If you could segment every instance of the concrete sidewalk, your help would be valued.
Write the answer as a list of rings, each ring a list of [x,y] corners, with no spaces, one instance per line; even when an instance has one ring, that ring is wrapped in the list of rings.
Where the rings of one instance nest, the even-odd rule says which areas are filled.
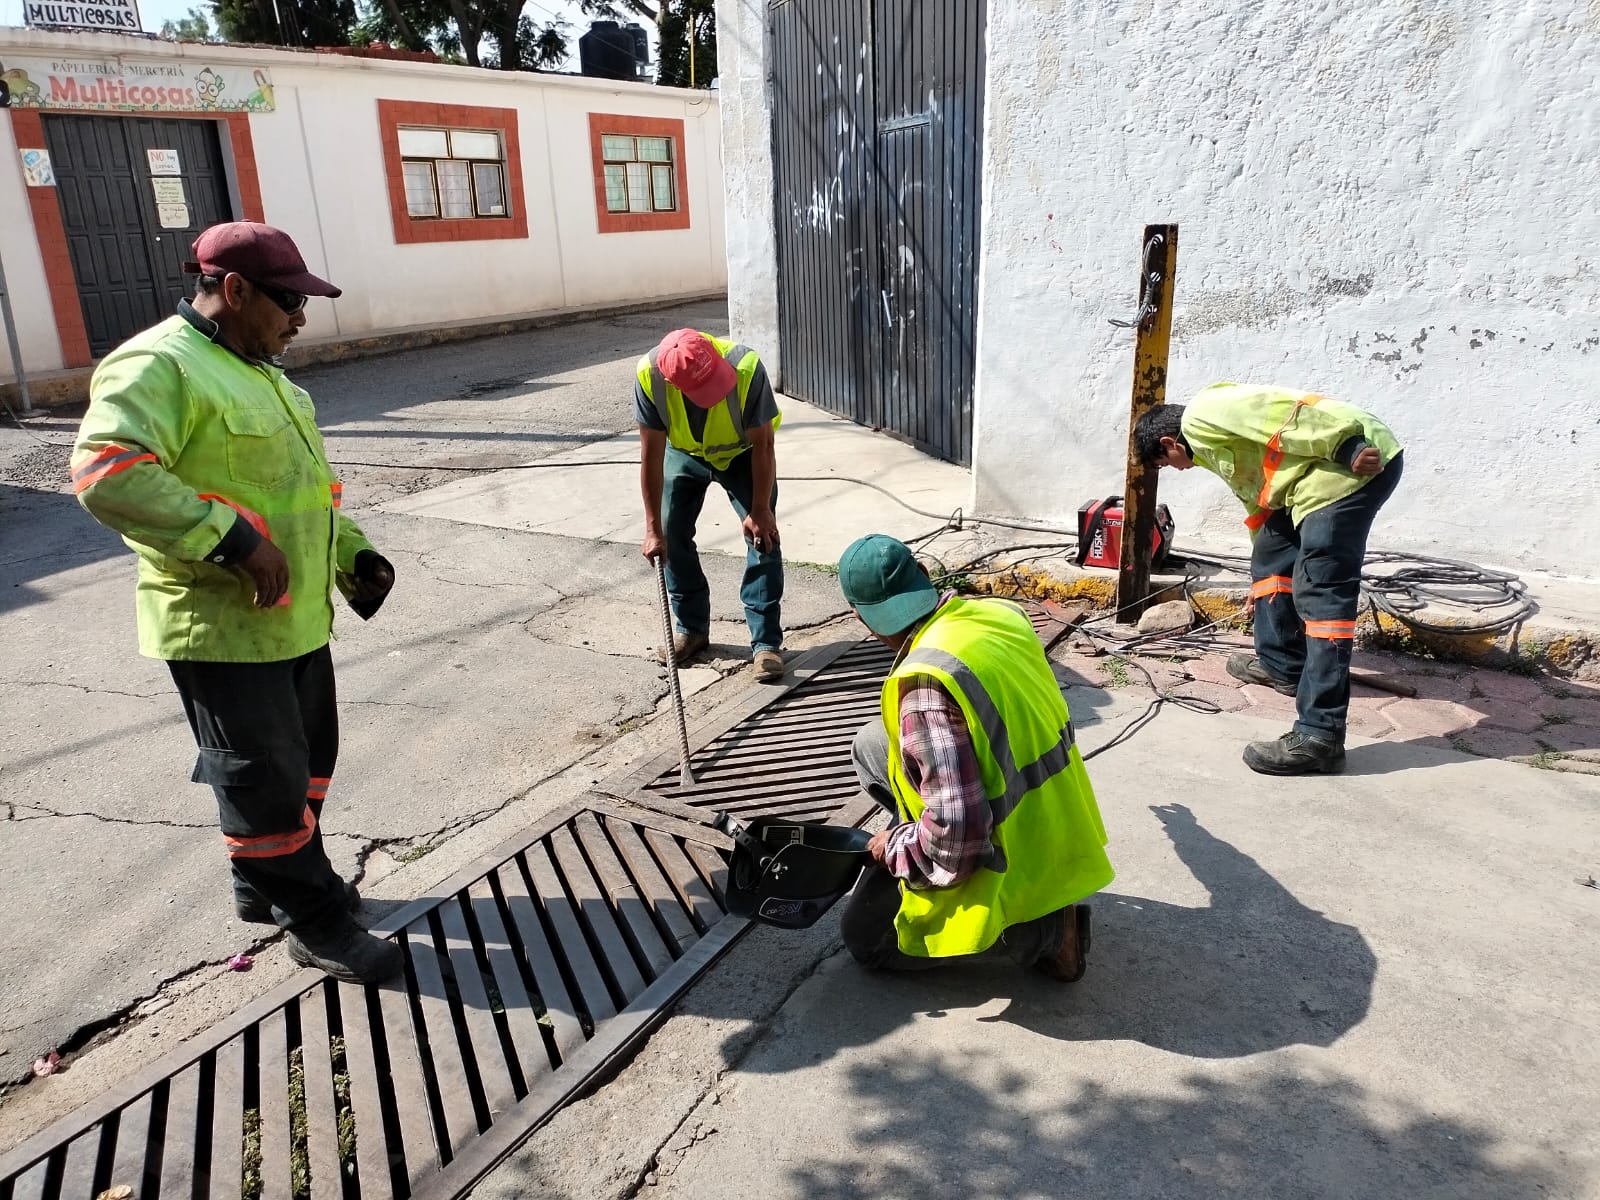
[[[1279,782],[1250,774],[1237,758],[1243,740],[1279,732],[1281,722],[1240,713],[1208,717],[1169,708],[1131,740],[1091,763],[1119,878],[1095,903],[1095,943],[1087,978],[1065,986],[1005,966],[954,968],[913,977],[868,974],[836,950],[829,927],[798,935],[760,929],[707,978],[618,1080],[565,1112],[474,1193],[480,1197],[680,1196],[700,1200],[873,1198],[1051,1200],[1061,1197],[1553,1200],[1600,1196],[1600,1115],[1592,1104],[1599,1057],[1600,890],[1581,884],[1600,867],[1600,780],[1541,772],[1419,744],[1354,743],[1347,776]],[[1142,705],[1131,695],[1095,710],[1077,704],[1084,746],[1096,746]]]
[[[780,498],[777,513],[786,560],[833,565],[850,542],[865,532],[881,532],[908,539],[937,528],[949,515],[970,502],[970,471],[935,460],[905,445],[789,397],[779,397],[784,420],[777,441]],[[641,531],[637,434],[630,432],[606,441],[540,459],[538,469],[505,471],[471,478],[383,504],[384,511],[547,534],[637,545]],[[741,556],[745,553],[739,521],[714,488],[707,500],[696,539],[702,551]]]

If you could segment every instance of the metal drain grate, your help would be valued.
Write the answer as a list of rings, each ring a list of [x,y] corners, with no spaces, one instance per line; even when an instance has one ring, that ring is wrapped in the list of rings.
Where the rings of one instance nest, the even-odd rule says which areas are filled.
[[[695,788],[680,787],[676,751],[668,751],[602,786],[607,793],[646,806],[699,821],[720,810],[742,817],[780,815],[801,821],[858,824],[877,808],[860,793],[850,758],[851,741],[862,725],[878,717],[881,686],[894,660],[891,650],[872,639],[821,648],[796,660],[790,670],[795,685],[785,691],[758,688],[716,712],[690,741]],[[1036,602],[1022,604],[1048,650],[1083,613]]]
[[[0,1200],[88,1200],[111,1186],[130,1185],[139,1200],[305,1196],[343,1200],[459,1194],[621,1051],[746,927],[721,907],[725,864],[715,832],[661,814],[636,812],[597,798],[553,815],[530,837],[461,872],[440,889],[449,895],[410,904],[385,923],[407,951],[405,979],[376,988],[301,979],[282,987],[108,1096],[39,1135],[0,1161]]]
[[[408,957],[404,979],[376,988],[297,978],[264,997],[0,1159],[0,1200],[90,1200],[109,1187],[131,1185],[138,1200],[309,1197],[314,1200],[458,1197],[661,1018],[662,1011],[749,926],[722,907],[726,839],[704,823],[715,810],[857,824],[877,808],[857,791],[848,749],[858,727],[874,715],[891,654],[874,641],[824,647],[794,662],[789,689],[757,686],[713,715],[694,735],[697,789],[678,790],[675,752],[659,756],[605,788],[630,804],[592,796],[547,817],[531,831],[450,877],[435,896],[408,904],[374,930],[397,937]],[[1030,612],[1047,648],[1068,629],[1071,615],[1034,604]]]

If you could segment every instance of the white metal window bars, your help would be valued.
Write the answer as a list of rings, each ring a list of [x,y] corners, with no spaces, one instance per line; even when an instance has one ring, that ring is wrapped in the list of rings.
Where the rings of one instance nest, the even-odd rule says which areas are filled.
[[[602,135],[601,142],[607,211],[611,213],[644,213],[677,211],[678,205],[672,137]]]
[[[498,131],[405,127],[397,129],[408,215],[414,219],[462,219],[506,217],[510,215],[505,180],[505,159],[502,137]]]

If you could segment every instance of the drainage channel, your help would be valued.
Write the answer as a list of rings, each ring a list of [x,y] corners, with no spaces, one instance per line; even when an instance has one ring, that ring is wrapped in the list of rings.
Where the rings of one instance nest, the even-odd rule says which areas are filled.
[[[796,660],[788,687],[758,686],[713,713],[691,739],[697,788],[680,789],[674,753],[658,756],[552,815],[390,916],[374,932],[394,937],[406,954],[404,978],[367,988],[301,974],[0,1158],[0,1200],[91,1200],[109,1188],[128,1186],[136,1200],[447,1198],[460,1196],[564,1104],[632,1048],[666,1010],[749,926],[723,908],[727,840],[708,826],[718,810],[858,825],[876,809],[855,787],[849,741],[874,712],[890,653],[871,641],[824,647]],[[1068,629],[1058,610],[1028,606],[1047,647]]]
[[[440,886],[444,896],[411,903],[383,925],[406,951],[404,977],[377,988],[298,978],[262,998],[111,1093],[24,1144],[0,1162],[0,1200],[90,1200],[109,1187],[130,1186],[138,1200],[241,1196],[357,1199],[456,1195],[627,1047],[735,938],[746,924],[723,910],[724,843],[704,826],[590,797],[547,817],[519,844],[504,846]]]

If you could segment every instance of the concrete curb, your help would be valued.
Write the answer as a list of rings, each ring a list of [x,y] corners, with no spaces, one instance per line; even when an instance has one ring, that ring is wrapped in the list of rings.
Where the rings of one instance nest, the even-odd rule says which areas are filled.
[[[726,299],[726,290],[673,295],[623,303],[571,307],[436,325],[406,327],[378,333],[320,339],[293,346],[285,357],[285,366],[296,369],[451,343],[502,336],[586,320],[659,310],[689,303]],[[93,366],[28,375],[30,398],[36,410],[86,403]],[[0,398],[20,412],[21,388],[15,379],[0,381]]]
[[[1364,610],[1357,621],[1358,642],[1367,648],[1396,651],[1432,659],[1527,673],[1543,673],[1590,682],[1600,681],[1600,612],[1590,622],[1574,619],[1541,619],[1538,615],[1511,634],[1489,634],[1465,631],[1455,636],[1418,631],[1385,614]],[[1087,601],[1098,611],[1110,611],[1115,603],[1116,575],[1108,570],[1054,564],[1046,569],[1020,564],[1003,564],[972,577],[971,588],[981,593],[1058,602]],[[1210,581],[1189,589],[1187,594],[1204,621],[1244,624],[1248,582]],[[1185,578],[1180,575],[1156,575],[1152,577],[1152,602],[1185,598]],[[1432,624],[1449,625],[1462,619],[1451,614],[1423,611],[1422,615]]]

